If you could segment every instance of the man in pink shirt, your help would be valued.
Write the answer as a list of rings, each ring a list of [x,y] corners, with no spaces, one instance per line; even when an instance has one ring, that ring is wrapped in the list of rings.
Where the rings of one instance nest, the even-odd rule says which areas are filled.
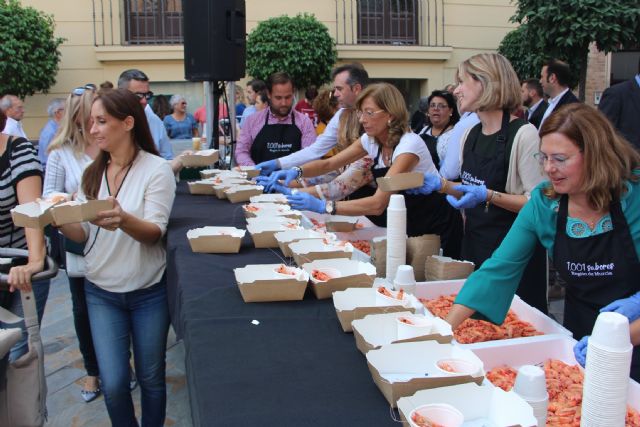
[[[249,166],[288,155],[310,145],[315,141],[316,135],[313,124],[307,116],[293,109],[293,83],[290,77],[285,73],[279,72],[271,75],[267,81],[267,91],[269,99],[269,107],[248,117],[237,142],[235,155],[237,164],[243,166]]]

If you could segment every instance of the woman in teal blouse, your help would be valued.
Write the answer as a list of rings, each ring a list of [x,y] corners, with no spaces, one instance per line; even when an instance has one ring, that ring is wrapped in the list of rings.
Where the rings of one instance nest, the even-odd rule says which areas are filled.
[[[640,260],[640,156],[629,143],[618,135],[605,117],[595,109],[581,104],[572,104],[562,108],[547,119],[540,130],[541,142],[537,158],[550,180],[541,184],[532,192],[530,201],[524,206],[503,242],[481,268],[470,276],[456,299],[455,304],[447,318],[454,328],[471,315],[498,323],[503,322],[524,270],[537,242],[546,247],[553,260],[555,267],[567,284],[565,303],[564,324],[578,339],[590,333],[600,310],[614,301],[621,301],[622,306],[637,299],[640,289]],[[632,364],[632,377],[636,379],[640,376],[640,352],[635,351]]]

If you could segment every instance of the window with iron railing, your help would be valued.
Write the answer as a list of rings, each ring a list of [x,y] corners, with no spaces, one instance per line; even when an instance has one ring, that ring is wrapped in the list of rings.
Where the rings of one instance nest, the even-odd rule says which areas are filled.
[[[182,0],[124,0],[124,25],[125,43],[133,45],[166,44],[179,44],[183,43],[182,25],[183,18],[182,5]]]

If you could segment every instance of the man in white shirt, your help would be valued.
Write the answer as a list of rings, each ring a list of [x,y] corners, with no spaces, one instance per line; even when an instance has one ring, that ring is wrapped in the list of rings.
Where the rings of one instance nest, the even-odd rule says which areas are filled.
[[[7,94],[0,99],[0,107],[7,117],[5,126],[2,133],[13,136],[28,139],[23,129],[21,120],[23,119],[24,113],[24,108],[22,100],[15,95]]]
[[[552,112],[558,110],[561,106],[572,103],[580,102],[576,96],[571,92],[568,86],[570,82],[571,73],[569,65],[562,61],[555,59],[551,59],[546,62],[541,71],[540,81],[545,95],[549,97],[549,105],[540,123],[540,127]]]
[[[122,72],[118,80],[118,88],[123,89],[127,89],[139,98],[140,103],[143,107],[155,145],[159,152],[160,156],[169,161],[175,174],[183,168],[179,158],[174,159],[172,147],[165,127],[162,121],[153,111],[147,101],[154,95],[150,90],[150,85],[148,76],[143,72],[137,69],[129,69]]]
[[[543,98],[543,90],[540,81],[536,79],[529,79],[522,83],[521,90],[521,97],[523,105],[527,108],[525,115],[525,119],[539,129],[542,118],[548,107],[548,103]]]
[[[340,116],[345,108],[354,108],[356,100],[361,91],[367,86],[369,79],[367,71],[359,63],[352,63],[335,68],[332,72],[334,94],[341,108],[328,123],[324,131],[313,144],[301,150],[281,158],[261,163],[256,165],[261,171],[261,175],[268,175],[283,168],[283,171],[271,176],[270,180],[283,179],[287,183],[291,180],[283,174],[288,169],[299,166],[322,157],[338,143],[337,139]]]

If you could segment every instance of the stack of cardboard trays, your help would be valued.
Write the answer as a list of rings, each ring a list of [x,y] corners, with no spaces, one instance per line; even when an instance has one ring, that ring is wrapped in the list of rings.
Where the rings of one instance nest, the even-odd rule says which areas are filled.
[[[427,281],[466,279],[474,270],[475,266],[473,262],[455,260],[449,257],[435,255],[427,257],[425,264],[425,277]]]

